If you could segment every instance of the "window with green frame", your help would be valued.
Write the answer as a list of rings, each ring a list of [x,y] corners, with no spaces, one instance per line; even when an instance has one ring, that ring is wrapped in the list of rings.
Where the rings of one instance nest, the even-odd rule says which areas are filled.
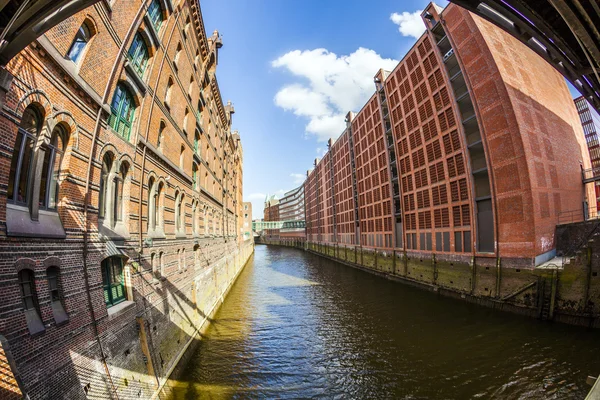
[[[150,4],[148,8],[148,15],[153,24],[156,31],[159,31],[164,18],[163,17],[162,9],[160,5],[159,0],[153,0]]]
[[[105,258],[101,263],[104,297],[107,307],[113,306],[126,300],[126,295],[124,283],[123,268],[123,258],[116,256]]]
[[[149,58],[149,53],[148,48],[145,41],[139,32],[134,36],[132,44],[129,51],[129,57],[131,61],[133,67],[137,74],[141,77],[143,77]]]
[[[128,89],[123,85],[119,83],[115,91],[111,105],[111,114],[109,118],[109,125],[117,132],[127,140],[129,140],[129,138],[134,117],[135,105],[133,97]]]

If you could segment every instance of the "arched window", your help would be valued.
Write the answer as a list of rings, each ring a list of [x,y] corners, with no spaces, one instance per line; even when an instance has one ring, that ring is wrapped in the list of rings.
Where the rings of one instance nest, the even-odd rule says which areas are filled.
[[[179,249],[177,250],[178,266],[178,272],[182,272],[182,258],[181,249]]]
[[[163,277],[164,275],[164,254],[162,251],[159,253],[158,260],[158,269],[159,267],[157,279],[159,279]]]
[[[196,129],[194,139],[194,149],[197,154],[199,154],[200,142],[200,135],[198,131]]]
[[[106,214],[106,203],[108,192],[108,183],[109,175],[112,169],[113,159],[110,153],[106,153],[103,158],[102,168],[101,172],[100,181],[99,204],[99,218],[104,218]]]
[[[124,218],[124,186],[128,171],[128,165],[125,163],[121,163],[119,174],[115,177],[114,182],[114,194],[113,221],[122,221]]]
[[[58,267],[52,266],[46,269],[46,274],[48,282],[48,289],[50,293],[52,308],[53,316],[56,323],[59,324],[68,321],[68,316],[64,309],[62,302],[61,288],[60,279],[60,272]]]
[[[196,52],[194,64],[194,67],[197,71],[200,60],[200,54],[199,50],[196,50]]]
[[[134,116],[135,108],[135,102],[133,96],[127,88],[122,84],[118,84],[115,91],[111,105],[111,114],[109,118],[109,123],[112,128],[124,138],[129,141]]]
[[[157,141],[157,149],[162,151],[163,142],[164,138],[164,131],[166,127],[165,123],[161,121],[160,125],[159,130]]]
[[[192,74],[190,77],[190,80],[188,88],[188,96],[190,100],[192,99],[194,84],[194,78]]]
[[[156,31],[159,31],[161,26],[164,19],[163,12],[159,2],[159,0],[152,0],[148,8],[148,15]]]
[[[173,80],[170,76],[168,80],[165,96],[164,103],[164,104],[168,111],[170,111],[171,103],[172,89],[174,82],[173,84]]]
[[[58,202],[58,196],[59,188],[58,179],[60,172],[60,168],[64,151],[64,146],[67,140],[67,134],[62,125],[57,125],[53,131],[49,145],[45,148],[42,174],[40,184],[40,196],[39,201],[41,207],[49,209],[55,209]]]
[[[150,263],[153,279],[155,280],[159,278],[158,273],[159,265],[158,267],[157,258],[158,258],[156,254],[157,253],[151,253],[150,258]]]
[[[186,106],[185,111],[185,113],[183,123],[183,132],[186,136],[187,138],[188,134],[189,115],[189,110]]]
[[[155,223],[155,227],[159,227],[162,228],[163,226],[163,218],[162,220],[163,215],[161,212],[162,206],[163,208],[162,200],[163,186],[163,182],[159,183],[158,188],[155,194],[155,202],[154,200],[155,206],[154,210],[155,214],[154,219]]]
[[[69,50],[67,53],[67,57],[71,60],[77,64],[79,64],[82,59],[86,49],[94,33],[93,27],[90,22],[86,19],[77,32]]]
[[[179,165],[181,169],[183,169],[185,164],[184,165],[185,159],[184,157],[185,147],[182,145],[180,149],[180,156]]]
[[[156,221],[155,217],[156,213],[155,211],[156,207],[156,186],[154,178],[151,177],[149,181],[148,188],[148,200],[147,202],[148,214],[147,218],[148,222],[148,231],[154,230],[156,225]]]
[[[134,69],[140,77],[143,77],[150,56],[149,55],[148,47],[145,41],[139,32],[134,36],[132,44],[129,50],[129,55],[132,65]]]
[[[186,269],[187,271],[186,254],[185,249],[186,248],[182,249],[182,264],[184,272]]]
[[[192,231],[195,236],[197,233],[197,210],[198,206],[197,202],[193,201],[192,204]]]
[[[175,218],[176,231],[179,232],[181,227],[180,226],[180,205],[179,192],[175,192],[175,211],[174,220]]]
[[[123,258],[116,256],[105,258],[101,263],[103,287],[104,291],[104,297],[107,307],[113,306],[127,299],[126,298],[123,270]]]
[[[194,190],[198,190],[198,168],[196,163],[193,163],[192,172],[192,187]]]
[[[203,217],[204,231],[204,235],[208,235],[208,230],[209,226],[208,221],[208,211],[206,207],[205,207],[203,211]]]
[[[28,328],[31,335],[43,332],[45,328],[40,316],[38,304],[38,300],[36,291],[34,273],[32,269],[21,269],[18,274],[18,278],[21,295]]]
[[[22,117],[13,151],[9,176],[8,198],[11,203],[27,205],[31,194],[30,185],[31,173],[34,151],[34,146],[38,135],[41,130],[43,117],[37,110],[35,106],[30,105],[25,110]]]
[[[184,195],[183,192],[180,196],[178,210],[179,208],[179,229],[180,233],[185,234],[185,210]]]
[[[34,275],[33,271],[29,269],[23,269],[18,273],[19,282],[21,289],[21,293],[23,304],[25,310],[31,310],[36,309],[38,305],[37,300],[37,294],[36,292]]]
[[[177,72],[178,68],[179,59],[182,51],[182,46],[181,42],[179,42],[176,48],[176,52],[173,61],[173,65],[176,72]]]

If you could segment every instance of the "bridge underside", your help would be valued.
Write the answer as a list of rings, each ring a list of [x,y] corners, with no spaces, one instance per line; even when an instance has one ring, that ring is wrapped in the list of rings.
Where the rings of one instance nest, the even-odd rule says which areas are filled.
[[[595,0],[449,0],[482,17],[507,31],[527,45],[543,57],[568,79],[587,99],[596,110],[600,111],[600,41],[600,2]]]
[[[51,28],[72,15],[94,4],[101,0],[0,0],[0,66],[4,66],[17,54],[37,38]]]

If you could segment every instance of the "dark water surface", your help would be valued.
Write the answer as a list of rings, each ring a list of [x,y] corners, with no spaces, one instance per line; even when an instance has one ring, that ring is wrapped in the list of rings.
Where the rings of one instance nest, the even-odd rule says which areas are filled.
[[[496,311],[450,299],[381,278],[295,249],[257,246],[254,257],[239,277],[176,387],[175,399],[268,398],[418,399],[583,399],[590,388],[584,383],[587,375],[600,373],[600,332],[558,324],[547,323]]]

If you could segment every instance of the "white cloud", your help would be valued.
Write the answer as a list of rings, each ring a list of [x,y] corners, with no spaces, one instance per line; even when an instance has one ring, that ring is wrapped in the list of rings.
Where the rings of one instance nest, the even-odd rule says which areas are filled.
[[[301,78],[303,83],[296,82],[285,86],[279,90],[274,99],[275,104],[285,110],[292,111],[295,115],[310,119],[305,128],[307,133],[315,135],[319,141],[325,142],[331,137],[336,138],[342,133],[345,127],[344,117],[348,111],[355,111],[361,108],[375,89],[373,81],[374,76],[380,68],[391,70],[398,64],[396,60],[382,58],[379,54],[372,50],[361,47],[351,54],[339,56],[323,48],[311,50],[295,50],[287,53],[272,62],[272,67],[285,69],[297,78]]]
[[[297,173],[293,173],[289,176],[293,178],[293,182],[295,185],[299,185],[303,183],[305,179],[306,175]]]
[[[400,33],[404,36],[411,36],[418,39],[422,35],[425,30],[425,26],[421,17],[422,11],[417,10],[413,13],[406,12],[398,13],[393,13],[390,15],[390,19],[394,24],[398,25],[398,29]]]

